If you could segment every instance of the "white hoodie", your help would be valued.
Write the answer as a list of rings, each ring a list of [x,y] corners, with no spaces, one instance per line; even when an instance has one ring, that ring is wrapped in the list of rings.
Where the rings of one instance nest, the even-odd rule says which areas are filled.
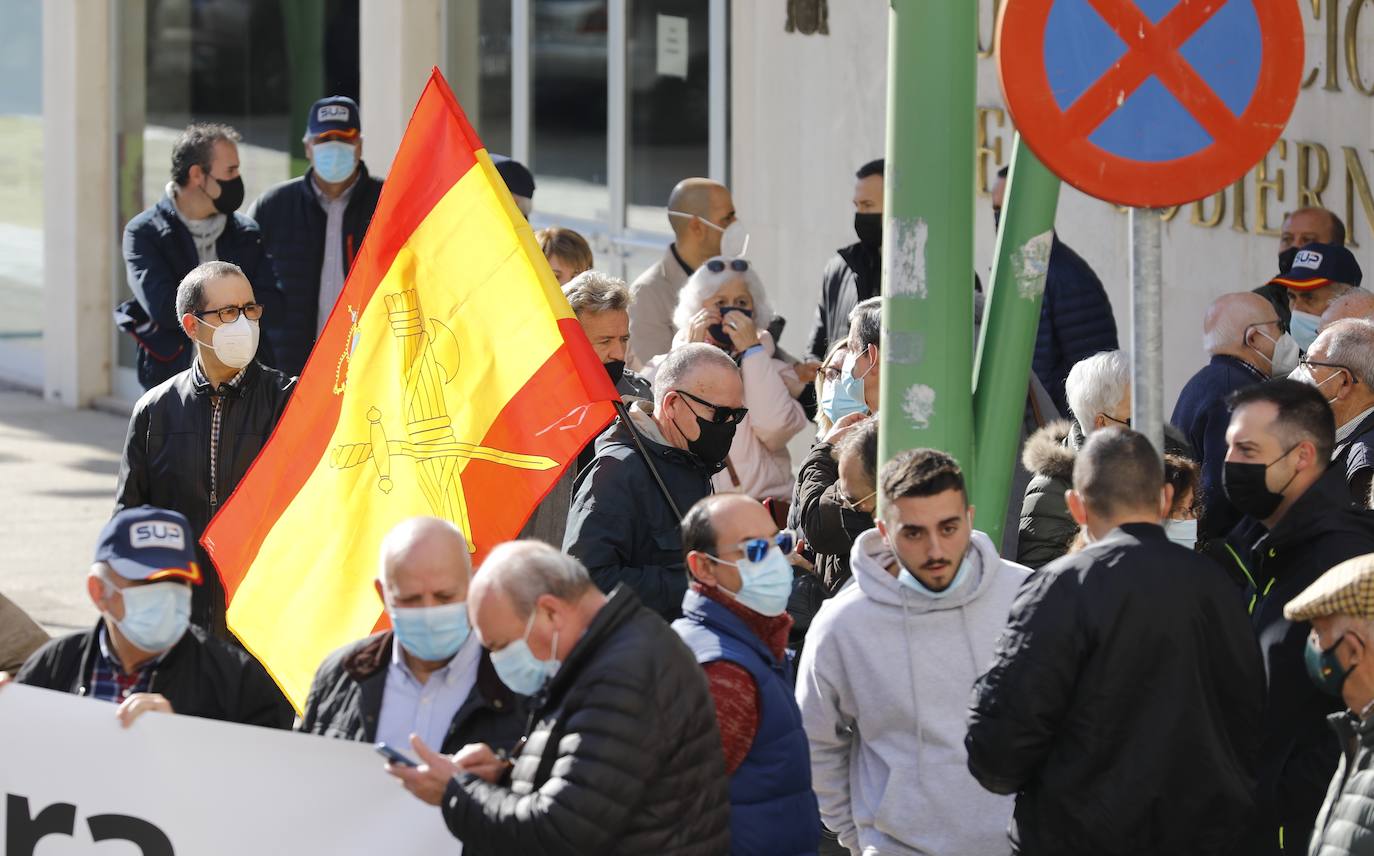
[[[855,854],[919,854],[927,856],[989,856],[1010,853],[1007,830],[1015,798],[986,792],[969,773],[964,742],[970,695],[974,682],[993,663],[995,643],[1003,631],[1011,603],[1030,569],[1001,559],[986,534],[974,531],[969,550],[975,564],[959,588],[938,599],[903,585],[888,570],[896,561],[877,528],[861,534],[850,555],[854,581],[821,607],[810,628],[799,667],[796,692],[810,744],[813,782],[824,821]]]

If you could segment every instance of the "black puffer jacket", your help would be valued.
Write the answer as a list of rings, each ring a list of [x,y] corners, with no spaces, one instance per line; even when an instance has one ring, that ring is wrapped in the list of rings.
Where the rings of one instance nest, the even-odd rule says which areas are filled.
[[[148,691],[166,696],[175,713],[229,722],[283,729],[290,728],[296,713],[262,666],[244,650],[207,635],[202,629],[194,626],[165,654],[154,675]],[[15,676],[18,683],[79,695],[88,695],[103,619],[94,629],[54,639],[35,652]]]
[[[816,359],[823,360],[831,346],[847,337],[849,328],[849,314],[859,302],[879,294],[881,289],[881,254],[857,242],[838,250],[827,263],[823,272],[820,294],[809,345],[810,354]]]
[[[817,442],[803,463],[798,474],[797,497],[797,522],[808,544],[816,553],[815,566],[828,594],[834,594],[851,576],[849,557],[857,536],[875,525],[871,516],[846,509],[841,505],[838,484],[838,466],[832,443]]]
[[[1259,801],[1263,822],[1249,839],[1245,854],[1278,854],[1279,828],[1283,828],[1285,842],[1306,842],[1339,756],[1339,747],[1325,719],[1342,708],[1340,700],[1320,692],[1308,679],[1304,656],[1311,624],[1289,622],[1283,615],[1283,607],[1331,568],[1349,558],[1374,552],[1374,512],[1353,506],[1342,470],[1332,467],[1298,499],[1271,532],[1247,516],[1227,538],[1224,553],[1232,565],[1228,569],[1245,580],[1253,628],[1259,640],[1268,679],[1267,705],[1259,772]]]
[[[281,288],[284,306],[280,318],[269,328],[278,368],[288,375],[299,375],[316,339],[321,272],[323,264],[327,217],[314,184],[314,172],[312,167],[304,175],[272,186],[255,201],[246,214],[260,226],[264,247]],[[345,277],[357,254],[376,208],[383,182],[370,176],[365,165],[359,164],[359,173],[344,210],[341,238]]]
[[[729,853],[729,794],[720,740],[707,681],[693,655],[666,623],[640,605],[633,592],[621,585],[613,592],[546,688],[532,699],[534,708],[527,740],[507,780],[495,786],[470,776],[450,783],[442,804],[443,815],[454,836],[481,852],[554,856],[561,854],[714,855]]]
[[[1346,712],[1330,715],[1329,720],[1343,748],[1343,756],[1318,818],[1313,838],[1308,850],[1309,856],[1374,856],[1374,818],[1371,814],[1371,807],[1374,803],[1374,718],[1361,721]]]
[[[596,458],[577,478],[563,542],[564,551],[582,561],[603,593],[623,583],[633,589],[644,605],[670,621],[680,616],[682,600],[688,584],[682,549],[679,517],[664,496],[623,421],[619,419],[595,441]],[[712,491],[710,477],[725,466],[707,467],[689,452],[665,445],[648,414],[652,403],[636,401],[630,411],[652,461],[681,515]]]
[[[389,629],[350,644],[330,654],[317,671],[297,730],[329,737],[370,743],[375,741],[389,667],[392,661],[394,634]],[[511,750],[522,736],[527,717],[526,698],[510,691],[496,673],[484,648],[478,664],[477,680],[466,701],[460,706],[438,751],[451,756],[468,743],[486,743],[495,749]]]
[[[211,518],[240,482],[275,427],[294,388],[295,380],[253,361],[246,367],[239,387],[224,386],[219,394],[222,412],[217,461],[217,494],[212,500],[210,466],[213,389],[198,376],[194,366],[142,395],[131,416],[116,492],[116,511],[145,504],[183,513],[195,534],[198,561],[206,571],[204,584],[193,588],[192,622],[224,636],[225,599],[222,584],[199,541]]]
[[[1023,854],[1065,856],[1228,854],[1236,837],[1253,825],[1255,771],[1264,696],[1264,675],[1257,646],[1231,584],[1208,559],[1170,542],[1158,524],[1126,524],[1079,552],[1060,559],[1027,578],[1013,605],[991,669],[975,683],[966,744],[969,770],[989,791],[1017,795],[1013,826]]]

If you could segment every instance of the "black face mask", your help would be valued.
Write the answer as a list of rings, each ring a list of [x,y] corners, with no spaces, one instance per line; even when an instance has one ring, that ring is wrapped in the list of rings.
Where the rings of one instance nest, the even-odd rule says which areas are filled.
[[[710,336],[717,342],[727,348],[733,348],[732,341],[724,329],[723,324],[713,324],[708,326],[707,331]],[[738,312],[748,317],[753,318],[753,311],[739,307],[726,306],[721,308],[720,312],[723,322],[727,314],[731,312]]]
[[[854,214],[854,228],[859,241],[866,247],[873,250],[881,249],[882,241],[882,213],[859,213]]]
[[[729,453],[737,425],[732,423],[722,425],[696,417],[700,432],[698,438],[687,442],[688,450],[705,464],[715,466],[725,461]]]
[[[1279,273],[1285,274],[1289,273],[1295,260],[1296,256],[1299,251],[1298,247],[1291,247],[1279,253],[1278,259]]]
[[[228,215],[234,213],[242,204],[245,193],[243,182],[241,176],[232,179],[216,180],[220,186],[221,190],[220,196],[213,200],[214,207],[221,213]]]
[[[614,360],[602,364],[608,374],[613,385],[618,384],[622,378],[626,364],[624,360]]]
[[[1295,445],[1270,464],[1235,462],[1225,462],[1223,470],[1223,490],[1228,500],[1240,511],[1258,520],[1264,520],[1271,516],[1284,499],[1283,492],[1296,476],[1296,471],[1280,492],[1274,493],[1267,488],[1266,471],[1293,451]]]

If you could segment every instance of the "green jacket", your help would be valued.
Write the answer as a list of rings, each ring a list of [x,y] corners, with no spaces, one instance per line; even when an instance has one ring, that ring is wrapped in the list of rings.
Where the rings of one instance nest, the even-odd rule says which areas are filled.
[[[1308,852],[1310,856],[1374,856],[1374,717],[1360,721],[1343,712],[1329,716],[1329,721],[1340,739],[1343,750],[1342,758],[1316,822]]]

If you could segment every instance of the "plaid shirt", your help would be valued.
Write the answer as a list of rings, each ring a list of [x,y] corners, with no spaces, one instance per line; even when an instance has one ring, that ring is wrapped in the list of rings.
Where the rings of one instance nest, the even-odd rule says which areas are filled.
[[[107,629],[102,625],[98,637],[98,649],[93,667],[88,696],[97,700],[120,703],[133,694],[149,692],[154,677],[165,654],[149,660],[131,675],[126,673],[109,642]]]
[[[223,403],[223,396],[217,391],[211,395],[212,420],[210,442],[210,491],[209,500],[212,508],[218,508],[217,480],[217,471],[218,449],[222,421]],[[196,383],[210,385],[198,359],[193,364]],[[241,384],[244,377],[244,370],[240,370],[226,383],[220,386],[220,390],[227,386],[237,389]]]

